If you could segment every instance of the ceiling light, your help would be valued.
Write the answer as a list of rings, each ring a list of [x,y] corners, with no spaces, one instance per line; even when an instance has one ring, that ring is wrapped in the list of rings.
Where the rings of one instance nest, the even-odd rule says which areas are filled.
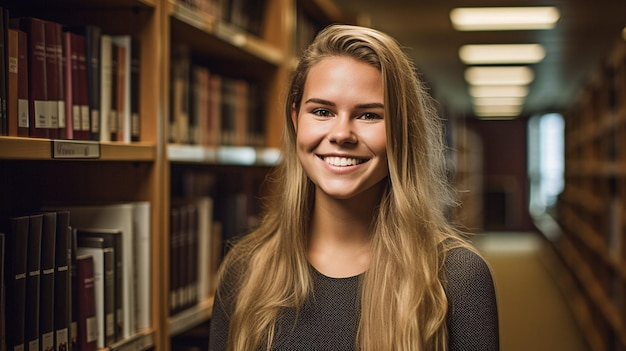
[[[455,29],[463,31],[498,30],[523,30],[550,29],[554,27],[560,18],[559,10],[555,7],[486,7],[484,8],[455,8],[450,13],[450,19]]]
[[[460,59],[466,64],[503,64],[526,63],[535,63],[541,61],[545,56],[545,49],[539,44],[486,44],[484,45],[465,45],[460,48],[459,53]]]
[[[475,106],[474,110],[477,116],[490,117],[518,116],[521,112],[522,109],[521,106]]]
[[[528,88],[525,86],[470,86],[469,91],[470,95],[475,98],[490,97],[525,97],[528,93]]]
[[[524,101],[524,97],[480,97],[472,99],[475,106],[497,106],[514,105],[521,106]]]
[[[525,85],[530,83],[534,78],[533,70],[525,66],[512,66],[510,67],[471,67],[466,69],[465,74],[465,78],[468,83],[472,85]]]

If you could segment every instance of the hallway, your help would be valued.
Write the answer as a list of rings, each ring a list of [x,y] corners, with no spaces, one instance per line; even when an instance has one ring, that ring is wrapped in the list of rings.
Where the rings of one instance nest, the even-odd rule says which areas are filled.
[[[486,233],[478,236],[474,240],[491,267],[494,277],[498,302],[500,325],[500,342],[502,351],[588,351],[585,341],[561,292],[545,263],[542,251],[546,243],[535,233]]]

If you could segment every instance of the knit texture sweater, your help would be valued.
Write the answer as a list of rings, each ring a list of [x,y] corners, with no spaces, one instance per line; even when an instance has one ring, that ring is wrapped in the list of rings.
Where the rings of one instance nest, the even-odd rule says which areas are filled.
[[[314,295],[302,307],[298,315],[291,309],[285,310],[278,321],[272,350],[313,351],[332,351],[355,350],[355,342],[360,312],[359,295],[359,276],[344,278],[330,278],[312,268],[314,291]],[[448,351],[482,351],[499,350],[498,318],[495,291],[491,273],[485,261],[475,253],[464,248],[450,250],[445,263],[445,274],[447,282],[444,286],[449,305],[447,318],[448,338]],[[210,328],[209,351],[225,351],[229,328],[228,312],[233,306],[227,306],[218,297],[215,301]]]

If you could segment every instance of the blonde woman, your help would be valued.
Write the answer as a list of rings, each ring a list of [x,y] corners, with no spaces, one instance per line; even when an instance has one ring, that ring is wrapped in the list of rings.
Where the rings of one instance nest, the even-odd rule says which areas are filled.
[[[235,242],[223,262],[211,323],[209,350],[395,350],[498,350],[497,310],[492,276],[485,262],[448,222],[445,212],[454,201],[446,180],[440,121],[426,91],[409,60],[395,40],[378,31],[357,26],[333,25],[322,31],[304,54],[293,76],[285,106],[284,159],[273,178],[277,190],[258,229]]]

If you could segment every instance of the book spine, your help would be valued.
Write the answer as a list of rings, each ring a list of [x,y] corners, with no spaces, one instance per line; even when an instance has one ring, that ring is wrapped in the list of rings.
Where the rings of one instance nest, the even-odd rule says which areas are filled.
[[[0,6],[0,135],[8,135],[9,130],[8,117],[8,99],[9,79],[8,75],[9,57],[8,53],[9,11],[8,9]]]
[[[52,139],[58,138],[58,133],[61,126],[61,122],[59,118],[59,110],[60,93],[59,88],[60,74],[58,66],[59,61],[58,54],[60,50],[61,40],[58,36],[60,33],[60,24],[49,21],[44,22],[45,29],[46,73],[46,94],[47,108],[50,123],[49,126],[48,137]],[[63,121],[62,126],[66,124]]]
[[[41,350],[54,350],[54,313],[55,259],[56,241],[57,219],[56,212],[44,212],[43,217],[41,244],[41,270],[40,287],[41,291],[40,298],[40,334]]]
[[[111,48],[110,79],[111,83],[109,88],[110,92],[109,126],[110,138],[111,141],[118,141],[118,134],[120,130],[119,121],[118,98],[117,91],[118,93],[118,81],[119,77],[118,75],[119,51],[118,46],[112,39]]]
[[[57,211],[57,223],[55,247],[55,264],[54,297],[54,323],[56,350],[59,351],[68,350],[70,343],[71,305],[71,288],[70,265],[71,255],[69,217],[69,211]]]
[[[17,94],[18,103],[17,104],[17,132],[18,136],[22,136],[26,137],[30,135],[31,123],[31,116],[29,94],[29,88],[30,82],[29,80],[30,74],[28,66],[28,34],[25,32],[20,30],[17,34],[18,46],[18,53],[17,66],[18,71]]]
[[[17,97],[18,89],[18,31],[15,29],[8,29],[7,47],[8,57],[8,65],[7,69],[8,75],[7,104],[7,135],[12,136],[18,136],[18,95]]]
[[[103,34],[100,42],[101,46],[100,55],[100,137],[100,141],[110,141],[111,139],[109,122],[111,118],[110,114],[111,108],[111,71],[112,47],[111,36]]]
[[[130,96],[131,118],[131,141],[141,141],[141,124],[140,101],[140,58],[140,42],[134,37],[131,44],[131,52],[130,77],[131,81]]]
[[[11,301],[6,307],[6,320],[12,322],[6,324],[6,342],[7,350],[25,350],[25,339],[26,291],[27,263],[29,220],[29,216],[20,216],[16,217],[10,217],[3,220],[4,229],[7,249],[5,253],[6,301]]]
[[[63,73],[64,95],[65,121],[65,130],[64,134],[66,139],[74,139],[74,135],[73,130],[74,130],[73,103],[73,69],[72,46],[72,36],[70,32],[63,32]]]
[[[89,89],[90,124],[91,140],[99,140],[100,136],[100,108],[100,78],[100,63],[101,37],[102,35],[100,27],[94,26],[87,26],[85,29],[87,60],[88,69],[87,72],[87,77]]]
[[[78,39],[76,40],[77,66],[77,79],[74,88],[75,93],[74,97],[76,100],[74,103],[76,108],[77,106],[80,119],[80,139],[84,140],[88,140],[91,138],[90,129],[90,116],[87,73],[86,44],[86,37],[83,35],[77,35],[74,37]]]
[[[40,343],[40,329],[39,325],[40,315],[40,289],[41,267],[41,245],[43,216],[40,214],[31,214],[29,220],[27,263],[26,292],[26,311],[25,315],[26,319],[25,324],[26,338],[25,345],[27,351],[39,351]]]
[[[77,325],[77,334],[78,350],[83,351],[93,351],[97,350],[97,321],[96,317],[94,261],[92,256],[77,256],[76,260],[77,280],[77,310],[78,314]]]

